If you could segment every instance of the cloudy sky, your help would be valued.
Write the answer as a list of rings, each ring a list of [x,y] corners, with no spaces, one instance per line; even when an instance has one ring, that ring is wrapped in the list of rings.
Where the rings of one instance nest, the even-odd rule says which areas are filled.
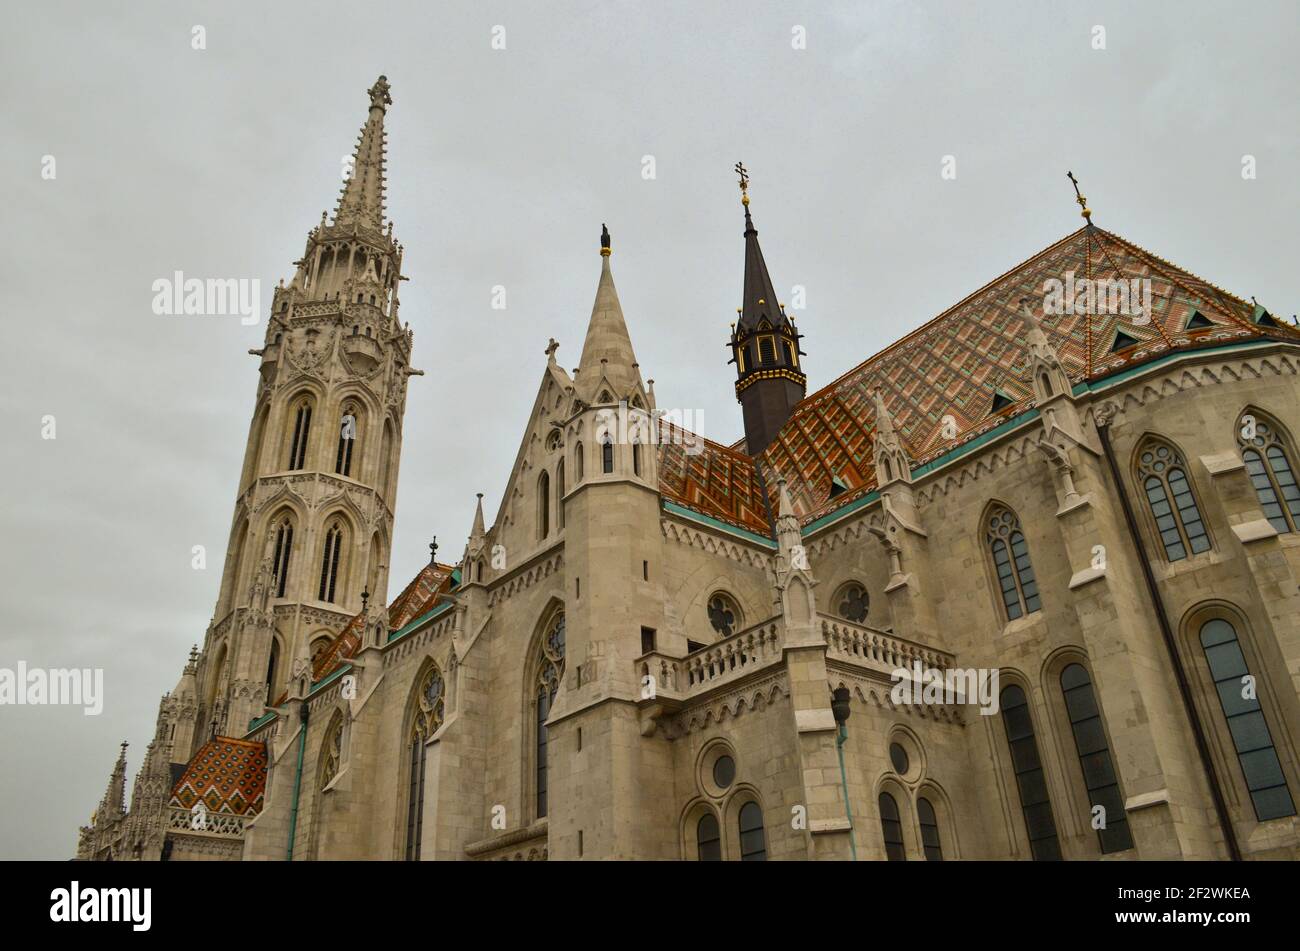
[[[409,389],[392,573],[395,592],[425,560],[432,533],[457,557],[481,490],[494,515],[554,335],[563,366],[575,366],[598,277],[600,223],[612,230],[616,279],[644,375],[654,378],[660,405],[702,412],[704,434],[729,443],[742,433],[723,345],[742,287],[742,219],[732,165],[742,158],[752,172],[752,210],[777,288],[807,287],[801,319],[810,387],[816,388],[1081,224],[1066,170],[1079,176],[1098,223],[1283,316],[1297,311],[1300,206],[1299,8],[1294,2],[1190,3],[617,2],[169,3],[39,4],[11,8],[0,36],[0,165],[5,336],[0,410],[11,423],[0,469],[0,666],[103,668],[104,713],[57,707],[0,707],[0,858],[66,858],[101,795],[121,741],[129,739],[131,776],[152,733],[159,696],[174,685],[191,644],[201,643],[215,598],[250,415],[269,292],[301,252],[306,233],[332,205],[376,75],[390,78],[388,210],[406,247],[402,316],[415,329],[414,365],[427,371]],[[259,278],[264,295],[256,327],[230,318],[155,317],[150,284],[179,270],[190,276]],[[191,568],[193,545],[207,546],[208,570]],[[493,286],[506,287],[507,309],[491,309]],[[206,28],[206,50],[192,49],[193,26]],[[955,157],[956,179],[940,178],[945,155]],[[1242,179],[1244,155],[1255,156],[1256,178]],[[44,417],[55,417],[55,439],[42,439]],[[499,24],[506,49],[491,48]]]

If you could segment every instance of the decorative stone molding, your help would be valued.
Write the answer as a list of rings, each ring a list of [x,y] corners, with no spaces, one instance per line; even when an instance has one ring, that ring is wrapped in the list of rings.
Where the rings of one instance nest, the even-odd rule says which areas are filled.
[[[750,683],[695,706],[689,707],[670,717],[661,718],[658,722],[668,739],[675,739],[721,723],[726,719],[735,718],[746,712],[759,712],[767,709],[781,696],[790,697],[787,671],[782,667],[771,675],[754,683]]]
[[[524,591],[553,574],[559,572],[563,565],[563,551],[558,551],[553,555],[505,580],[498,579],[489,583],[488,607],[492,608],[500,601],[506,600],[518,593]]]
[[[661,518],[661,530],[665,538],[745,565],[766,571],[770,561],[770,552],[750,549],[735,541],[714,536],[695,526],[688,526],[667,518]]]

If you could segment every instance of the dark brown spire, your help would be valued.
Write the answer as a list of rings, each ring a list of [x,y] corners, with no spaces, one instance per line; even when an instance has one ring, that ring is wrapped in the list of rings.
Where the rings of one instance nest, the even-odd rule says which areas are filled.
[[[800,368],[799,333],[782,309],[762,253],[750,211],[748,193],[749,175],[742,163],[737,164],[745,216],[745,263],[742,305],[728,344],[737,372],[736,395],[743,408],[747,450],[750,455],[758,455],[772,440],[806,392],[806,379]]]

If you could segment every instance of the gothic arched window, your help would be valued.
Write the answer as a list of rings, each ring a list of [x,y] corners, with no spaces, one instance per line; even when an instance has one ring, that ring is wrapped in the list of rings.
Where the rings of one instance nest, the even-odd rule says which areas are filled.
[[[1251,676],[1234,627],[1226,619],[1214,618],[1202,624],[1199,637],[1257,819],[1262,821],[1295,815],[1296,809],[1260,703]]]
[[[547,730],[545,721],[551,709],[564,673],[565,659],[565,617],[562,610],[557,610],[548,622],[542,637],[537,679],[535,685],[535,786],[536,818],[547,816],[548,798],[547,769]]]
[[[319,594],[319,601],[332,602],[336,601],[337,584],[343,541],[343,532],[341,524],[335,521],[327,533],[323,549]]]
[[[878,799],[878,803],[882,827],[882,834],[888,861],[905,861],[906,857],[902,833],[902,825],[896,799],[888,792],[881,792]]]
[[[294,534],[292,520],[286,515],[277,525],[274,543],[272,573],[272,590],[275,597],[284,597],[285,594]]]
[[[320,780],[320,788],[324,789],[338,774],[342,760],[342,741],[343,725],[341,716],[336,714],[326,732],[322,745],[322,762]]]
[[[608,433],[602,437],[601,443],[602,473],[612,473],[614,469],[613,454],[613,444],[612,439]]]
[[[706,811],[701,816],[696,826],[696,833],[697,853],[699,861],[722,861],[720,825],[716,816],[712,811]]]
[[[1182,456],[1172,445],[1155,437],[1148,437],[1139,448],[1137,459],[1137,475],[1144,492],[1168,561],[1173,562],[1210,549],[1211,544],[1198,507]]]
[[[992,558],[1006,618],[1010,621],[1040,610],[1041,605],[1036,582],[1025,539],[1017,516],[1004,506],[999,505],[990,509],[985,519],[986,539]]]
[[[543,471],[538,479],[537,492],[538,517],[537,528],[538,539],[545,539],[549,533],[550,491],[550,478],[547,472]]]
[[[565,477],[565,464],[563,458],[556,465],[556,504],[557,528],[561,530],[565,527],[565,503],[564,498],[566,490]]]
[[[739,623],[741,616],[740,610],[735,601],[727,594],[719,592],[711,596],[708,602],[708,617],[713,630],[721,637],[727,637],[739,630]]]
[[[1032,856],[1036,860],[1061,860],[1061,854],[1047,787],[1047,781],[1038,752],[1031,715],[1025,693],[1020,686],[1013,684],[1003,688],[1000,694],[1000,705]]]
[[[355,406],[350,404],[344,407],[340,422],[340,428],[336,459],[336,473],[345,476],[350,476],[351,467],[355,445],[358,435],[357,412]]]
[[[920,797],[917,801],[917,809],[924,855],[927,861],[942,861],[943,857],[937,817],[933,806],[928,798]]]
[[[833,600],[834,608],[840,617],[855,623],[864,623],[868,615],[869,599],[865,588],[857,582],[849,582],[841,587]]]
[[[633,466],[634,475],[641,476],[641,467],[642,449],[639,442],[634,442],[632,446]]]
[[[428,741],[442,725],[445,707],[445,686],[439,667],[431,665],[420,680],[414,697],[411,732],[408,747],[408,810],[405,854],[408,861],[420,860],[425,787],[425,775]]]
[[[291,442],[288,466],[288,470],[298,470],[304,468],[312,413],[312,408],[310,400],[304,400],[298,404],[295,416],[295,421],[293,435]]]
[[[574,458],[575,464],[575,482],[580,483],[584,476],[584,465],[583,444],[578,441],[575,446]]]
[[[1253,410],[1249,410],[1238,419],[1236,433],[1243,460],[1265,517],[1276,531],[1282,534],[1296,531],[1300,521],[1300,491],[1286,446],[1274,423]]]
[[[271,642],[266,677],[266,704],[269,705],[274,702],[275,685],[280,652],[279,641],[273,637]]]
[[[1133,845],[1122,794],[1109,750],[1100,710],[1087,669],[1077,663],[1071,663],[1062,670],[1060,682],[1090,805],[1094,811],[1100,806],[1103,825],[1097,830],[1101,851],[1107,853],[1131,849]]]
[[[740,848],[740,857],[742,861],[766,861],[765,836],[761,806],[755,801],[751,800],[741,807],[738,817]]]

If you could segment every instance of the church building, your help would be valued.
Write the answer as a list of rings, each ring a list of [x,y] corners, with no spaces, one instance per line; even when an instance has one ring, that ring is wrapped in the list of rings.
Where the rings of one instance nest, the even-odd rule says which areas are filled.
[[[804,360],[834,369],[837,342],[802,333],[785,310],[761,248],[742,165],[743,284],[731,334],[701,344],[726,349],[744,438],[725,445],[666,416],[634,350],[636,303],[625,313],[615,286],[610,232],[591,251],[595,297],[576,371],[539,354],[535,403],[518,407],[520,445],[499,503],[476,500],[471,534],[457,560],[431,559],[385,603],[414,336],[398,319],[403,250],[385,213],[385,115],[393,100],[381,75],[335,212],[310,231],[291,280],[275,290],[257,368],[256,394],[213,621],[162,704],[128,802],[125,743],[77,855],[84,860],[731,860],[1189,859],[1300,858],[1300,444],[1300,332],[1267,311],[1096,225],[1081,194],[1084,224],[810,394]]]

